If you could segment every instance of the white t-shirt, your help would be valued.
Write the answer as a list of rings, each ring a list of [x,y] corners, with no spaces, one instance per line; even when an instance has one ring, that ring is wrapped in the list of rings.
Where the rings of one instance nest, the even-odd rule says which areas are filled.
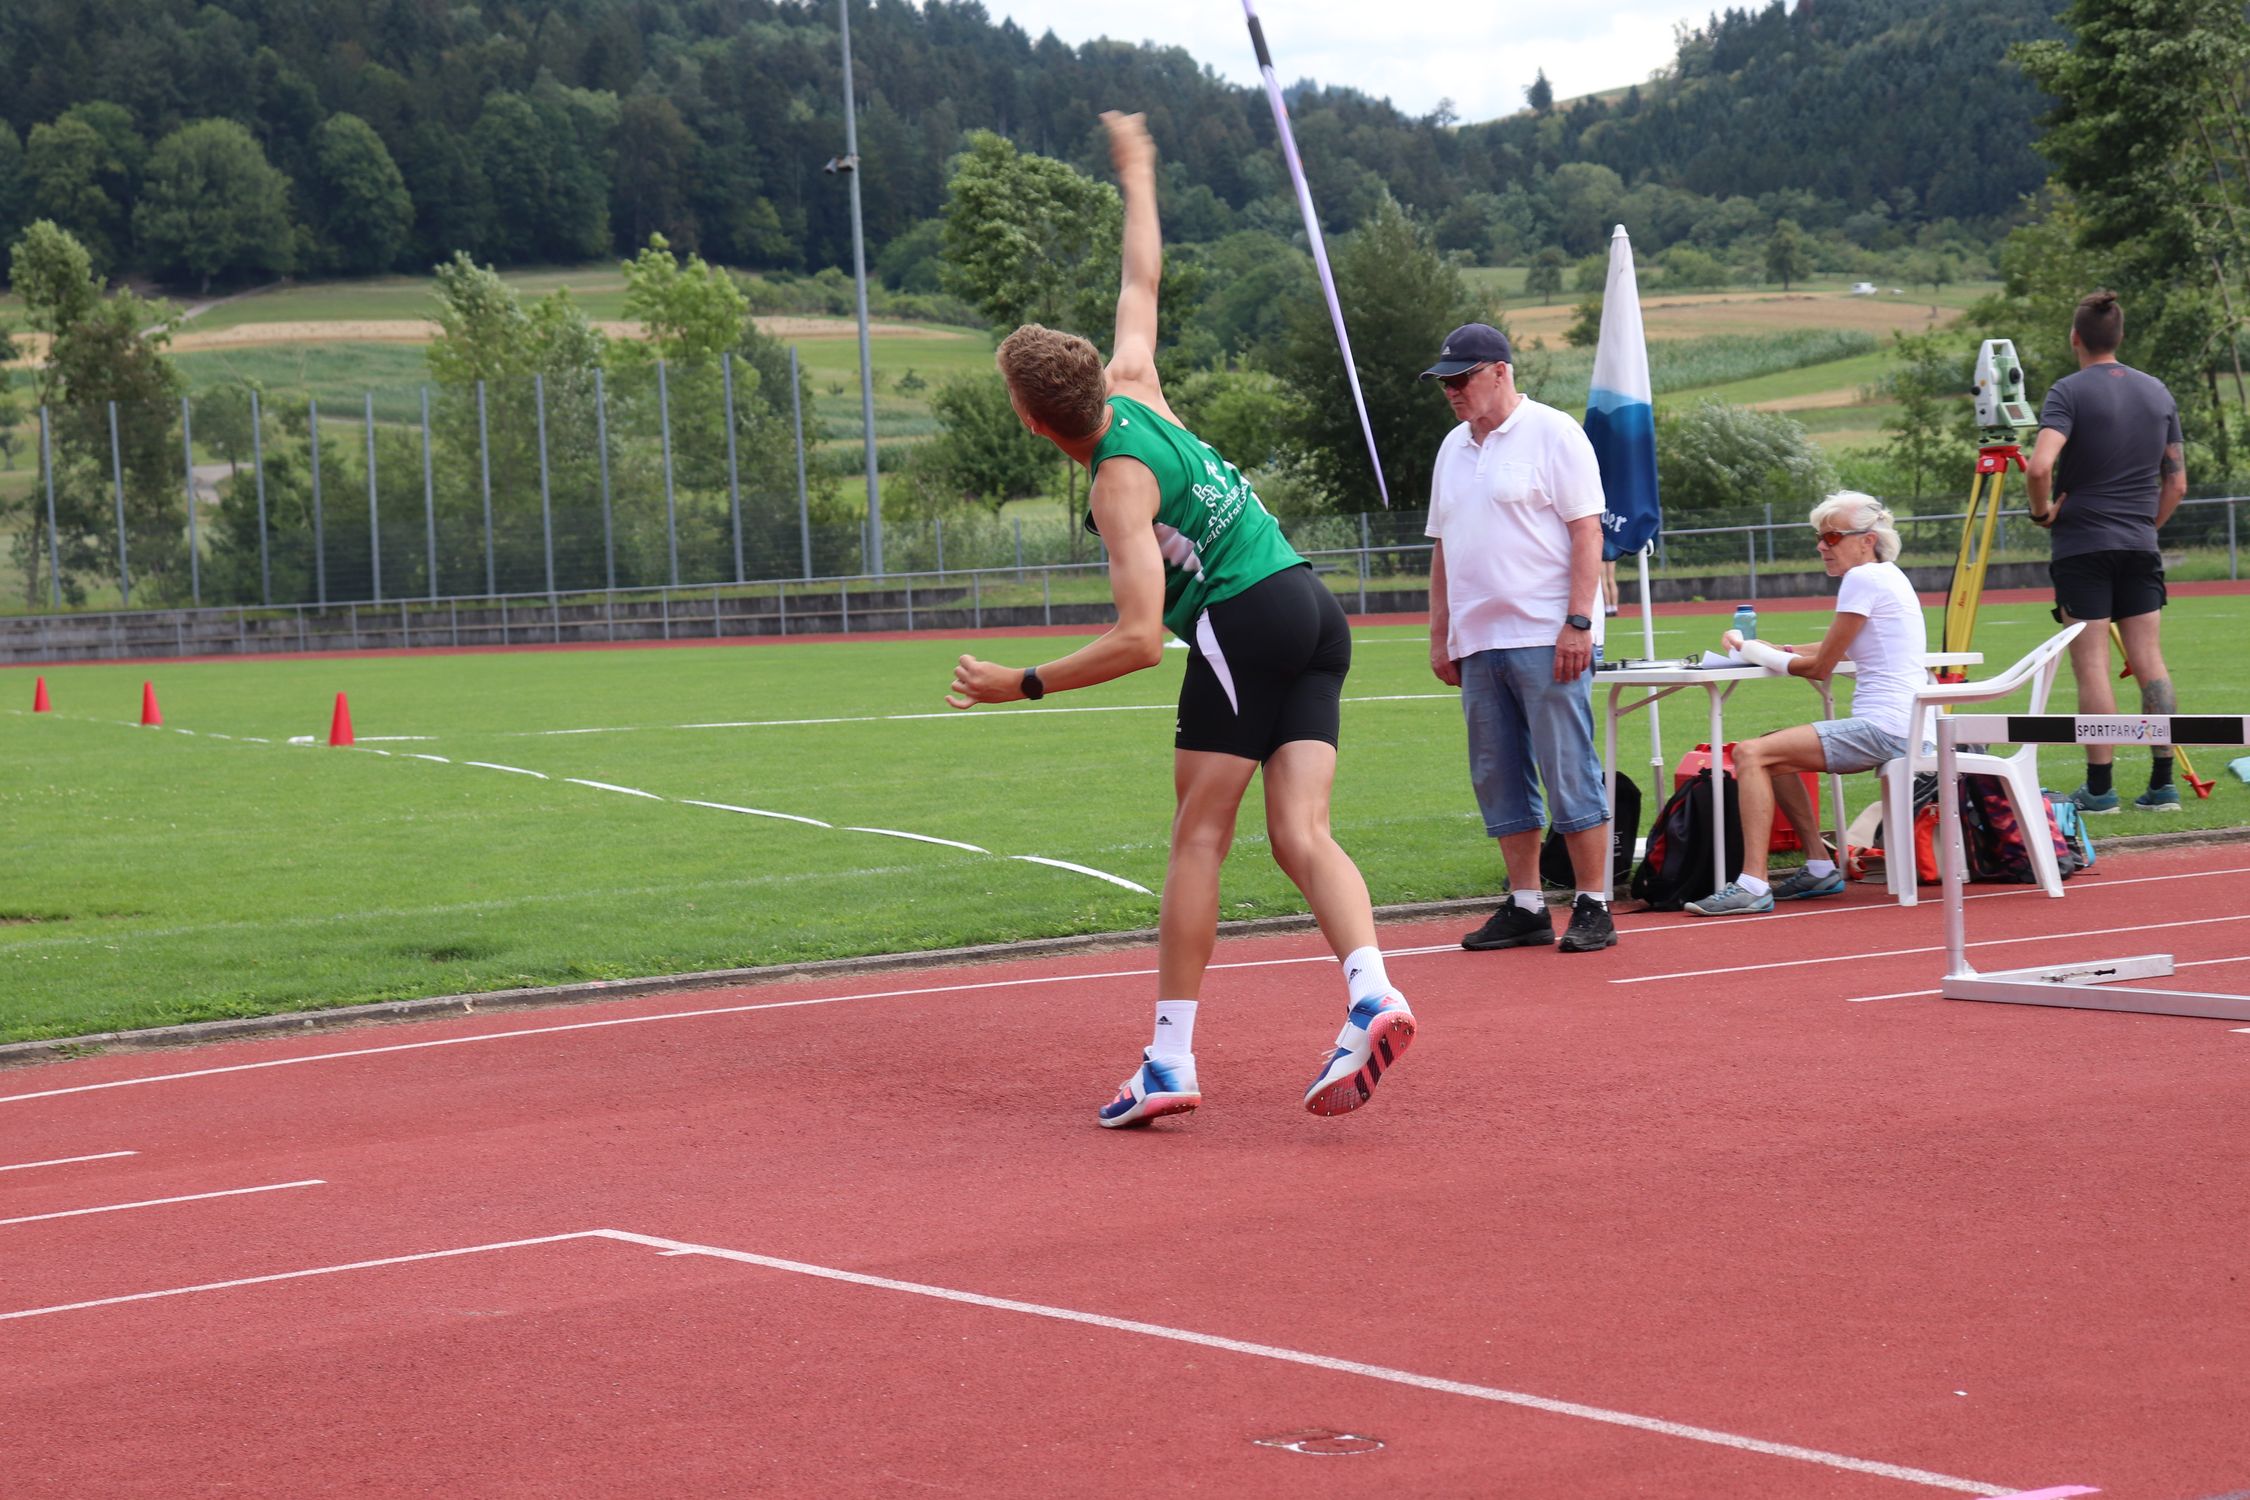
[[[1929,679],[1923,659],[1928,643],[1922,607],[1906,575],[1895,563],[1871,562],[1852,568],[1843,575],[1835,612],[1866,616],[1866,621],[1844,654],[1856,667],[1851,714],[1903,739],[1910,741],[1912,698]]]
[[[1570,609],[1571,542],[1567,522],[1603,513],[1605,505],[1597,458],[1579,423],[1557,409],[1525,397],[1506,421],[1477,444],[1464,422],[1444,439],[1435,463],[1426,534],[1441,541],[1449,610],[1448,655],[1458,661],[1483,650],[1553,646]],[[1596,644],[1602,640],[1603,612],[1597,595],[1588,608]]]

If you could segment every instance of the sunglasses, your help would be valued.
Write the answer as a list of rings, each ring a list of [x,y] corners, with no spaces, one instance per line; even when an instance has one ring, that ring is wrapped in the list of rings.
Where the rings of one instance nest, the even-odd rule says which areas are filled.
[[[1459,374],[1439,377],[1439,382],[1444,389],[1456,391],[1463,389],[1476,375],[1489,368],[1489,364],[1481,364]]]
[[[1828,530],[1817,533],[1818,542],[1831,548],[1837,547],[1846,538],[1873,534],[1873,528],[1861,528],[1863,529],[1841,531],[1835,530]]]

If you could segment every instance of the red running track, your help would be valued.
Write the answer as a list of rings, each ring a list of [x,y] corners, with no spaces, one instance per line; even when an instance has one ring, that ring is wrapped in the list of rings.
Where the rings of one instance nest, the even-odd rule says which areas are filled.
[[[2223,1022],[1938,1001],[1939,913],[1854,894],[1733,922],[1634,915],[1611,953],[1460,952],[1461,921],[1385,931],[1424,1033],[1365,1111],[1320,1121],[1297,1107],[1343,1001],[1333,965],[1310,934],[1227,941],[1199,1030],[1205,1109],[1136,1134],[1098,1131],[1091,1118],[1146,1039],[1148,951],[804,982],[55,1064],[0,1075],[0,1496],[1229,1495],[1868,1497],[2027,1491],[2196,1500],[2250,1490],[2244,1219],[2250,1037]],[[2238,992],[2250,976],[2249,848],[2109,856],[2059,903],[2022,889],[1981,888],[1970,910],[1984,965],[2172,950],[2192,987]]]

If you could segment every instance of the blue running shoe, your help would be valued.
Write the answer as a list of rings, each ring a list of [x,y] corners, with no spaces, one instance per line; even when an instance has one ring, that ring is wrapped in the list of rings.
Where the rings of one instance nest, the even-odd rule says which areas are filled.
[[[1720,890],[1697,901],[1686,903],[1684,909],[1687,914],[1700,917],[1745,915],[1771,912],[1774,908],[1774,892],[1770,890],[1754,895],[1738,883],[1731,881]]]
[[[2120,796],[2114,789],[2108,792],[2096,793],[2082,785],[2071,793],[2067,799],[2077,807],[2082,817],[2087,816],[2113,814],[2120,811]]]
[[[1317,1116],[1333,1116],[1349,1112],[1368,1102],[1375,1084],[1400,1059],[1416,1037],[1417,1023],[1403,996],[1394,991],[1364,998],[1353,1005],[1330,1058],[1305,1095],[1305,1108]]]
[[[1772,883],[1771,894],[1775,901],[1814,899],[1840,895],[1846,891],[1846,882],[1840,868],[1823,875],[1815,875],[1801,868]]]
[[[2182,809],[2181,796],[2175,784],[2162,787],[2152,787],[2137,797],[2133,805],[2136,810],[2147,812],[2178,812]]]
[[[1143,1064],[1121,1085],[1116,1098],[1098,1112],[1098,1123],[1106,1128],[1143,1127],[1161,1116],[1191,1112],[1201,1103],[1193,1057],[1160,1059],[1145,1050]]]

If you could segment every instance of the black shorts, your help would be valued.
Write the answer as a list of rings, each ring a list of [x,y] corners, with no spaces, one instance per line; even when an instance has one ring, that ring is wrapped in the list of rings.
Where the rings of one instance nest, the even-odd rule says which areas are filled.
[[[2161,555],[2155,551],[2103,550],[2052,560],[2049,569],[2057,602],[2058,618],[2076,621],[2132,618],[2162,610],[2168,598]]]
[[[1338,744],[1341,689],[1351,661],[1350,629],[1342,608],[1308,566],[1299,565],[1273,575],[1240,594],[1209,607],[1195,621],[1178,709],[1176,749],[1222,753],[1263,762],[1283,745],[1300,739]]]

